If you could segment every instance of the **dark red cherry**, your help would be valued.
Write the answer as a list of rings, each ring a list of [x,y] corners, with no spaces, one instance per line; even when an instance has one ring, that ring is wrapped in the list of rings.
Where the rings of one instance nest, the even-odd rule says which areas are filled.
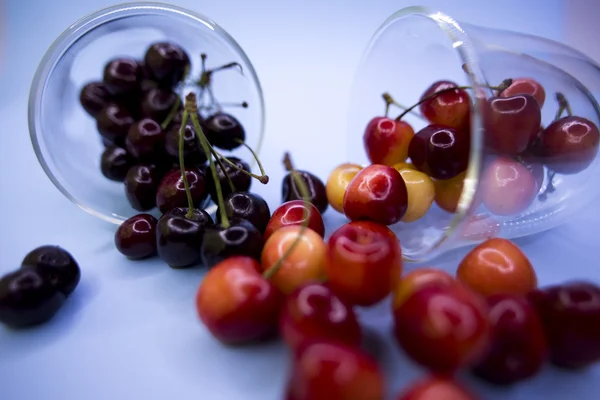
[[[156,195],[156,205],[162,213],[164,213],[174,208],[181,207],[186,207],[188,204],[183,177],[180,169],[173,169],[164,176],[159,185]],[[206,184],[204,174],[201,170],[195,167],[186,167],[186,176],[194,206],[200,207],[207,196]]]
[[[182,80],[185,72],[190,67],[190,60],[188,55],[183,48],[175,44],[167,42],[159,42],[151,45],[146,52],[144,59],[145,65],[154,78],[154,79],[167,86],[172,86]]]
[[[129,129],[135,122],[134,118],[130,111],[123,106],[115,103],[113,103],[103,109],[97,116],[97,130],[102,136],[113,143],[119,145],[124,142],[126,136]]]
[[[95,117],[106,107],[113,101],[114,96],[112,92],[106,84],[102,82],[90,82],[83,87],[80,93],[80,103],[86,112],[93,117]]]
[[[233,167],[225,161],[220,161],[224,168],[224,171],[219,163],[215,163],[215,167],[218,179],[220,183],[224,197],[233,192],[230,187],[226,176],[229,176],[234,186],[236,192],[244,192],[249,191],[252,182],[252,178],[246,174]],[[218,204],[216,189],[212,173],[208,164],[203,169],[211,200],[216,204]],[[227,157],[233,164],[247,172],[250,172],[250,167],[246,162],[236,157],[230,156],[232,157]]]
[[[248,256],[260,261],[260,257],[264,243],[262,233],[250,222],[243,219],[230,219],[230,226],[225,228],[222,224],[218,224],[212,227],[207,227],[202,244],[201,253],[202,261],[205,266],[211,267],[231,256]]]
[[[466,170],[469,161],[470,143],[470,139],[468,131],[464,130],[459,130],[441,125],[432,124],[420,130],[412,139],[410,144],[408,153],[414,166],[421,171],[426,173],[435,179],[445,180],[453,178]]]
[[[101,156],[101,173],[107,178],[114,181],[123,182],[130,168],[135,163],[135,159],[124,149],[116,146],[106,147]]]
[[[114,236],[115,246],[119,252],[128,258],[133,259],[143,259],[156,255],[156,231],[157,219],[153,216],[149,214],[138,214],[124,221],[118,228]]]
[[[213,226],[214,222],[208,213],[201,209],[195,208],[191,217],[187,216],[188,208],[175,208],[162,215],[157,224],[156,231],[156,239],[158,256],[172,268],[188,268],[201,262],[201,250],[204,239],[206,228]]]
[[[178,99],[178,95],[171,90],[154,88],[149,90],[142,96],[141,105],[142,112],[145,116],[160,122],[164,121],[171,111]],[[179,107],[183,107],[182,103],[180,102]]]
[[[246,139],[245,130],[239,121],[231,115],[223,112],[219,112],[207,118],[203,128],[208,139],[213,146],[226,150],[232,150],[240,146]]]
[[[79,283],[81,278],[81,272],[78,263],[70,253],[62,247],[54,245],[44,245],[36,248],[28,253],[21,262],[22,268],[33,268],[45,279],[49,281],[52,285],[67,297],[75,290]]]
[[[183,150],[185,166],[195,166],[202,165],[208,160],[199,142],[194,129],[191,124],[188,123],[183,133],[184,148]],[[179,143],[181,123],[172,124],[166,133],[165,144],[165,151],[175,160],[179,161]]]
[[[118,58],[107,63],[104,70],[103,82],[116,94],[121,94],[133,91],[139,89],[140,79],[141,73],[140,66],[136,60],[129,58]]]
[[[160,180],[160,175],[156,166],[152,164],[142,164],[131,167],[128,172],[124,181],[125,185],[125,190],[126,196],[131,206],[138,211],[148,211],[152,209],[156,206],[156,195]]]
[[[42,324],[52,319],[61,307],[65,300],[65,295],[56,288],[49,280],[33,269],[20,269],[0,277],[0,323],[13,328],[22,328]]]
[[[149,118],[145,118],[131,125],[126,138],[127,151],[142,162],[148,162],[157,161],[164,157],[165,153],[164,145],[165,141],[165,133],[162,129],[160,124],[154,120]]]
[[[271,216],[269,207],[265,199],[256,193],[246,192],[234,192],[225,197],[224,202],[225,212],[228,218],[233,219],[244,219],[250,222],[263,234],[269,221]],[[216,211],[217,223],[221,223],[220,210]]]
[[[327,209],[329,204],[327,199],[325,187],[324,183],[315,175],[306,171],[297,171],[298,174],[308,188],[309,193],[309,197],[307,200],[315,206],[322,215]],[[283,203],[293,200],[301,200],[303,199],[302,195],[290,173],[284,176],[282,183],[282,203]]]
[[[564,174],[572,174],[580,172],[584,170],[593,162],[597,155],[600,141],[600,133],[597,126],[591,121],[585,118],[574,116],[568,116],[555,121],[548,126],[542,131],[538,141],[534,145],[534,155],[538,157],[540,161],[556,172]]]
[[[504,155],[515,156],[524,152],[534,140],[539,130],[541,122],[541,110],[538,102],[532,95],[526,94],[521,94],[509,97],[492,97],[485,102],[484,115],[484,120],[485,138],[486,144],[491,150]]]
[[[600,286],[591,282],[573,281],[536,290],[530,293],[529,299],[540,315],[549,346],[551,362],[557,366],[569,369],[581,369],[600,362]]]

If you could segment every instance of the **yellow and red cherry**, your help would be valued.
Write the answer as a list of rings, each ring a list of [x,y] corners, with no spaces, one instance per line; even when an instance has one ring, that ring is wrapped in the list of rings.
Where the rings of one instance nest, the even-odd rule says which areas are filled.
[[[352,163],[343,163],[334,168],[327,179],[326,186],[326,191],[327,199],[332,208],[341,213],[343,213],[343,197],[350,182],[363,168],[361,165]]]
[[[402,277],[392,293],[392,306],[394,310],[399,307],[415,292],[426,286],[433,285],[440,285],[444,286],[449,285],[456,284],[456,279],[447,272],[437,268],[427,267],[422,267],[409,272]]]
[[[363,144],[367,154],[368,158],[372,164],[381,164],[391,166],[397,163],[405,161],[408,156],[408,148],[411,140],[414,135],[414,131],[410,124],[402,120],[398,121],[387,117],[374,117],[368,124],[363,135]]]
[[[421,97],[419,108],[422,115],[426,117],[428,121],[433,124],[439,124],[456,129],[467,130],[469,125],[470,113],[470,98],[467,92],[463,89],[459,88],[455,82],[441,80],[434,83],[425,91]]]
[[[545,102],[546,95],[545,90],[541,84],[534,79],[530,78],[515,78],[510,85],[499,94],[499,97],[504,98],[522,94],[528,94],[534,97],[538,103],[540,108],[542,108]]]
[[[401,221],[407,223],[416,221],[424,217],[427,212],[430,208],[435,198],[435,188],[432,179],[424,173],[413,169],[406,168],[399,171],[406,185],[408,196],[408,207]]]
[[[298,226],[306,224],[306,226],[324,238],[325,230],[324,223],[321,214],[313,204],[302,200],[291,200],[280,205],[273,213],[270,218],[264,231],[264,239],[265,241],[275,232],[279,229],[286,226]]]

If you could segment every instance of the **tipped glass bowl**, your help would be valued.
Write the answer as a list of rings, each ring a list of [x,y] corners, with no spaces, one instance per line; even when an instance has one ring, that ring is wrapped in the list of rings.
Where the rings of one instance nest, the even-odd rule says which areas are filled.
[[[436,81],[447,80],[468,88],[470,115],[462,134],[470,141],[469,148],[463,155],[461,175],[452,181],[445,178],[433,179],[435,199],[424,215],[414,222],[400,222],[391,226],[401,240],[405,259],[415,261],[426,261],[450,249],[480,242],[491,236],[514,238],[541,232],[566,221],[584,207],[593,206],[600,190],[597,128],[600,122],[600,109],[595,98],[600,92],[600,67],[585,55],[559,43],[539,37],[463,24],[442,13],[421,7],[410,7],[393,14],[382,24],[369,43],[356,76],[349,111],[349,147],[346,161],[366,165],[376,162],[369,158],[363,142],[365,129],[372,118],[384,115],[385,105],[382,95],[387,92],[401,107],[390,106],[389,117],[395,119],[403,110],[420,101],[425,91]],[[497,88],[505,79],[531,78],[540,83],[545,91],[545,99],[540,111],[531,106],[532,97],[523,96],[528,86],[504,94],[512,100],[492,100],[501,90]],[[460,132],[454,136],[442,133],[425,141],[424,153],[437,155],[423,165],[422,154],[413,166],[422,171],[441,160],[441,154],[450,154],[442,147],[452,147]],[[403,118],[417,133],[433,122],[416,107]],[[567,100],[569,108],[563,108],[560,118],[566,118],[569,112],[586,120],[562,120],[549,129],[560,107],[556,94]],[[534,132],[524,125],[536,123],[541,127]],[[432,197],[422,196],[416,202],[430,202]],[[442,107],[449,98],[440,98],[438,105]],[[512,114],[523,117],[509,123]]]
[[[35,75],[30,92],[28,117],[31,139],[38,159],[49,178],[65,196],[82,209],[104,220],[117,224],[139,212],[128,203],[123,183],[112,181],[103,176],[100,169],[100,159],[104,147],[94,119],[85,112],[79,101],[79,94],[85,84],[92,81],[101,81],[104,67],[107,62],[118,57],[130,57],[141,60],[150,44],[160,41],[168,41],[179,45],[187,52],[191,61],[190,77],[199,77],[201,70],[200,54],[205,53],[208,69],[234,62],[242,66],[213,74],[212,91],[221,103],[248,103],[248,107],[229,110],[242,124],[246,132],[246,143],[259,152],[264,130],[264,107],[262,90],[256,73],[246,54],[230,35],[207,17],[175,6],[157,3],[130,3],[99,10],[77,21],[59,36],[45,54]],[[253,166],[252,155],[241,147],[225,155],[237,155]],[[213,212],[216,207],[211,204],[206,211]]]

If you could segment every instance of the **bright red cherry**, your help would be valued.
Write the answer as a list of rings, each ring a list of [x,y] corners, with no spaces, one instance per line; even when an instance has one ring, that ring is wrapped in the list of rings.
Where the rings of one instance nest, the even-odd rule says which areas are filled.
[[[462,384],[450,378],[446,377],[432,375],[418,381],[404,391],[399,394],[396,400],[478,400],[478,397],[465,388]]]
[[[259,273],[260,267],[257,261],[251,257],[241,256],[236,256],[228,258],[214,266],[205,276],[199,287],[196,296],[196,307],[199,318],[214,337],[223,343],[232,345],[264,340],[276,336],[278,329],[278,320],[284,295],[268,280]]]
[[[493,333],[490,349],[484,359],[472,368],[475,375],[491,383],[502,385],[508,385],[526,380],[536,375],[544,365],[547,355],[547,344],[541,322],[535,310],[523,296],[505,294],[491,296],[487,300]]]
[[[280,321],[280,331],[287,344],[292,348],[296,348],[307,339],[327,339],[342,342],[351,346],[359,346],[361,342],[361,329],[353,309],[341,301],[328,286],[318,283],[310,283],[300,287],[288,296],[283,306]]]
[[[292,200],[282,204],[273,212],[265,230],[264,237],[265,242],[277,229],[285,226],[296,225],[303,225],[308,217],[308,227],[324,238],[325,230],[323,219],[321,214],[315,206],[311,203],[304,202],[303,200]]]
[[[425,91],[421,97],[422,102],[419,107],[422,114],[433,124],[439,124],[454,128],[463,130],[469,126],[470,110],[470,98],[467,92],[463,89],[448,90],[459,86],[455,83],[450,81],[439,81],[434,83]],[[426,97],[431,96],[441,91],[445,91],[427,100],[423,101]]]
[[[400,221],[408,209],[408,193],[406,185],[400,173],[392,167],[378,164],[372,164],[361,170],[348,185],[343,201],[344,214],[351,220],[371,220],[386,225],[391,225]]]
[[[539,140],[534,147],[534,154],[539,157],[541,161],[552,169],[553,171],[564,174],[572,174],[580,172],[586,169],[593,161],[597,155],[600,141],[600,133],[597,126],[589,120],[581,117],[569,116],[560,119],[550,124],[541,134]]]
[[[528,94],[522,94],[509,97],[492,97],[486,101],[484,112],[484,124],[486,143],[489,148],[498,153],[510,156],[515,156],[525,151],[534,140],[538,134],[541,122],[541,109],[536,99],[532,96]]]
[[[517,95],[524,94],[528,94],[534,97],[538,103],[540,108],[542,108],[544,104],[546,96],[545,91],[542,85],[537,81],[531,78],[517,78],[512,81],[511,85],[500,93],[498,97],[504,98],[511,97]]]
[[[396,121],[387,117],[375,117],[368,123],[363,136],[363,144],[369,159],[372,164],[381,164],[391,166],[397,163],[405,161],[408,156],[408,148],[411,140],[414,135],[414,129],[406,122],[402,121]]]
[[[396,235],[388,227],[369,221],[354,221],[346,224],[337,229],[330,237],[327,244],[327,252],[325,270],[328,280],[328,286],[347,303],[362,306],[372,306],[387,297],[395,287],[400,278],[403,267],[402,255],[400,243]]]
[[[432,371],[440,373],[452,373],[463,367],[467,367],[480,360],[487,349],[490,337],[490,325],[485,301],[463,285],[458,284],[452,285],[430,285],[417,290],[398,307],[394,311],[394,331],[397,341],[406,354],[416,362]]]
[[[466,170],[468,166],[470,151],[470,139],[468,131],[455,129],[444,125],[439,125],[433,124],[426,127],[417,132],[410,144],[409,149],[409,155],[415,167],[435,179],[446,180],[455,177]]]
[[[590,282],[574,281],[559,285],[555,285],[531,292],[528,297],[537,310],[542,320],[550,351],[550,358],[552,363],[560,367],[571,369],[579,369],[587,367],[600,361],[600,286]]]
[[[295,354],[290,374],[288,378],[285,399],[290,400],[383,400],[385,396],[385,379],[381,369],[373,358],[356,347],[330,341],[317,341],[302,345]]]

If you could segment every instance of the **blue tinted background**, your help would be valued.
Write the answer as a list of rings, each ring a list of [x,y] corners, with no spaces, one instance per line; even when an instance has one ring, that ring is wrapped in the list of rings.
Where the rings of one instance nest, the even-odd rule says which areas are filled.
[[[31,148],[26,119],[28,91],[32,76],[45,50],[66,27],[85,14],[115,3],[111,1],[29,0],[7,0],[0,10],[0,37],[4,38],[0,59],[0,274],[15,269],[26,252],[40,244],[55,243],[70,249],[85,270],[80,288],[52,322],[35,330],[16,334],[0,327],[0,400],[109,399],[132,399],[273,400],[281,398],[288,356],[281,343],[239,350],[225,349],[214,342],[198,322],[191,301],[202,273],[196,270],[172,272],[157,260],[133,265],[114,251],[112,240],[114,227],[98,221],[70,204],[51,184],[39,166]],[[353,1],[344,0],[266,1],[221,0],[217,1],[176,1],[172,3],[203,13],[221,25],[243,46],[258,72],[265,94],[267,113],[267,140],[262,157],[274,183],[281,181],[280,160],[283,150],[292,149],[297,163],[323,177],[346,156],[332,152],[331,148],[346,148],[346,102],[334,99],[346,99],[360,55],[374,30],[393,12],[412,3],[403,0]],[[540,273],[542,285],[574,277],[600,279],[595,249],[599,245],[595,229],[600,222],[598,210],[588,209],[562,228],[519,241]],[[519,0],[489,1],[424,1],[462,21],[527,32],[565,41],[573,33],[566,31],[563,0]],[[596,399],[600,369],[571,375],[550,368],[537,378],[509,391],[493,391],[480,384],[469,381],[484,398],[541,399]],[[374,341],[380,353],[390,381],[390,395],[422,373],[400,356],[387,334],[389,319],[385,309],[363,315],[368,324],[379,327]],[[452,271],[464,250],[447,255],[435,264]],[[258,188],[274,209],[279,201],[278,189]]]

